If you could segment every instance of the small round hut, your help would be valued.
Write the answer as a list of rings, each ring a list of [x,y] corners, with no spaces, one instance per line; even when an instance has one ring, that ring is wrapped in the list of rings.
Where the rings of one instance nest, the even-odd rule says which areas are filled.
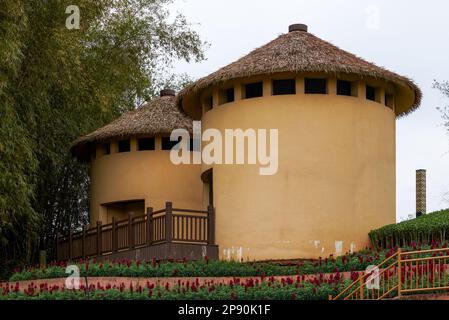
[[[179,207],[198,209],[203,208],[202,197],[202,184],[200,178],[201,165],[174,165],[170,160],[170,151],[174,144],[170,139],[170,133],[175,129],[186,129],[192,132],[192,119],[177,107],[175,101],[175,92],[171,90],[162,90],[159,97],[135,110],[126,113],[111,123],[77,140],[72,147],[72,153],[81,161],[90,162],[91,191],[90,220],[93,223],[100,220],[103,224],[111,222],[113,217],[119,220],[126,219],[129,213],[139,215],[144,213],[146,207],[163,208],[166,201],[172,201]]]

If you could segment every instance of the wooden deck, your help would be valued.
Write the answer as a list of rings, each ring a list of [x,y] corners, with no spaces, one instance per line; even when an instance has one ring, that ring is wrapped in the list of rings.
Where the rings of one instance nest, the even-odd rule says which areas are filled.
[[[112,223],[103,225],[98,221],[96,227],[70,233],[57,239],[57,261],[96,258],[100,260],[107,259],[111,260],[118,259],[125,259],[166,260],[170,259],[177,260],[185,259],[190,260],[197,260],[206,256],[213,259],[218,258],[218,247],[215,243],[215,212],[213,207],[208,207],[207,211],[173,208],[172,202],[167,202],[164,209],[156,211],[151,208],[147,208],[147,214],[138,216],[129,215],[128,219],[119,221],[113,219]]]

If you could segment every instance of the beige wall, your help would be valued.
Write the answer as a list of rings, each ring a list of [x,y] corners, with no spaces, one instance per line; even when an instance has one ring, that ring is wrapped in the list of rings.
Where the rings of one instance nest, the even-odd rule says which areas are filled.
[[[214,165],[214,204],[216,208],[216,236],[221,258],[248,259],[275,259],[324,257],[330,254],[336,255],[352,250],[360,250],[369,244],[368,233],[371,229],[395,222],[395,115],[393,110],[380,103],[366,100],[363,81],[359,83],[358,97],[335,96],[335,79],[329,83],[329,95],[304,95],[299,78],[297,85],[299,89],[296,95],[272,96],[266,92],[264,97],[243,100],[236,94],[238,101],[218,106],[204,114],[202,120],[203,130],[208,128],[279,129],[279,170],[275,176],[259,176],[259,165]],[[202,172],[211,167],[203,165]]]
[[[116,146],[111,146],[112,154],[102,156],[101,147],[97,147],[97,157],[91,164],[91,224],[95,224],[98,219],[104,223],[111,222],[113,209],[108,204],[124,201],[139,200],[145,200],[145,208],[151,206],[155,210],[162,209],[167,201],[171,201],[175,207],[180,208],[199,209],[203,208],[202,192],[203,188],[200,177],[201,171],[201,165],[173,165],[170,160],[169,151],[160,151],[160,138],[156,139],[156,151],[136,151],[136,139],[133,138],[131,144],[132,152],[116,153]],[[118,218],[119,213],[115,212],[116,218]]]

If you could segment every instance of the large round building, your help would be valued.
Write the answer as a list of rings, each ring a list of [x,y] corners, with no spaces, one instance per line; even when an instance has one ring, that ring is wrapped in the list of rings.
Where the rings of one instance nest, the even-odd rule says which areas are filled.
[[[191,118],[202,121],[202,131],[213,128],[222,132],[226,129],[278,129],[278,169],[275,175],[260,175],[259,166],[251,164],[220,164],[202,165],[201,175],[204,184],[203,195],[216,209],[216,242],[220,248],[220,257],[228,259],[269,259],[312,258],[362,249],[369,245],[368,231],[395,222],[395,127],[395,119],[415,110],[420,105],[421,91],[411,80],[361,59],[309,33],[305,25],[297,24],[289,27],[289,31],[238,60],[197,81],[178,94],[177,103]]]

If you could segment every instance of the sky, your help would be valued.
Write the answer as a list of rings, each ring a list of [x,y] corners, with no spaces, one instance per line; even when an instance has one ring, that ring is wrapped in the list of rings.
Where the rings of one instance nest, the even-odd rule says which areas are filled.
[[[379,0],[375,1],[357,0],[225,0],[175,0],[170,7],[171,14],[182,13],[209,46],[206,52],[207,60],[199,63],[176,62],[173,69],[177,73],[186,73],[194,79],[205,76],[245,55],[254,49],[267,43],[288,30],[289,25],[295,23],[307,24],[311,33],[369,61],[414,80],[423,92],[423,100],[419,110],[397,121],[396,143],[397,153],[396,187],[397,191],[397,221],[402,221],[415,214],[415,169],[427,169],[427,212],[449,208],[449,203],[443,199],[449,191],[449,136],[443,126],[441,115],[437,108],[449,105],[449,99],[432,87],[434,80],[449,80],[449,0],[418,1],[414,0]]]

